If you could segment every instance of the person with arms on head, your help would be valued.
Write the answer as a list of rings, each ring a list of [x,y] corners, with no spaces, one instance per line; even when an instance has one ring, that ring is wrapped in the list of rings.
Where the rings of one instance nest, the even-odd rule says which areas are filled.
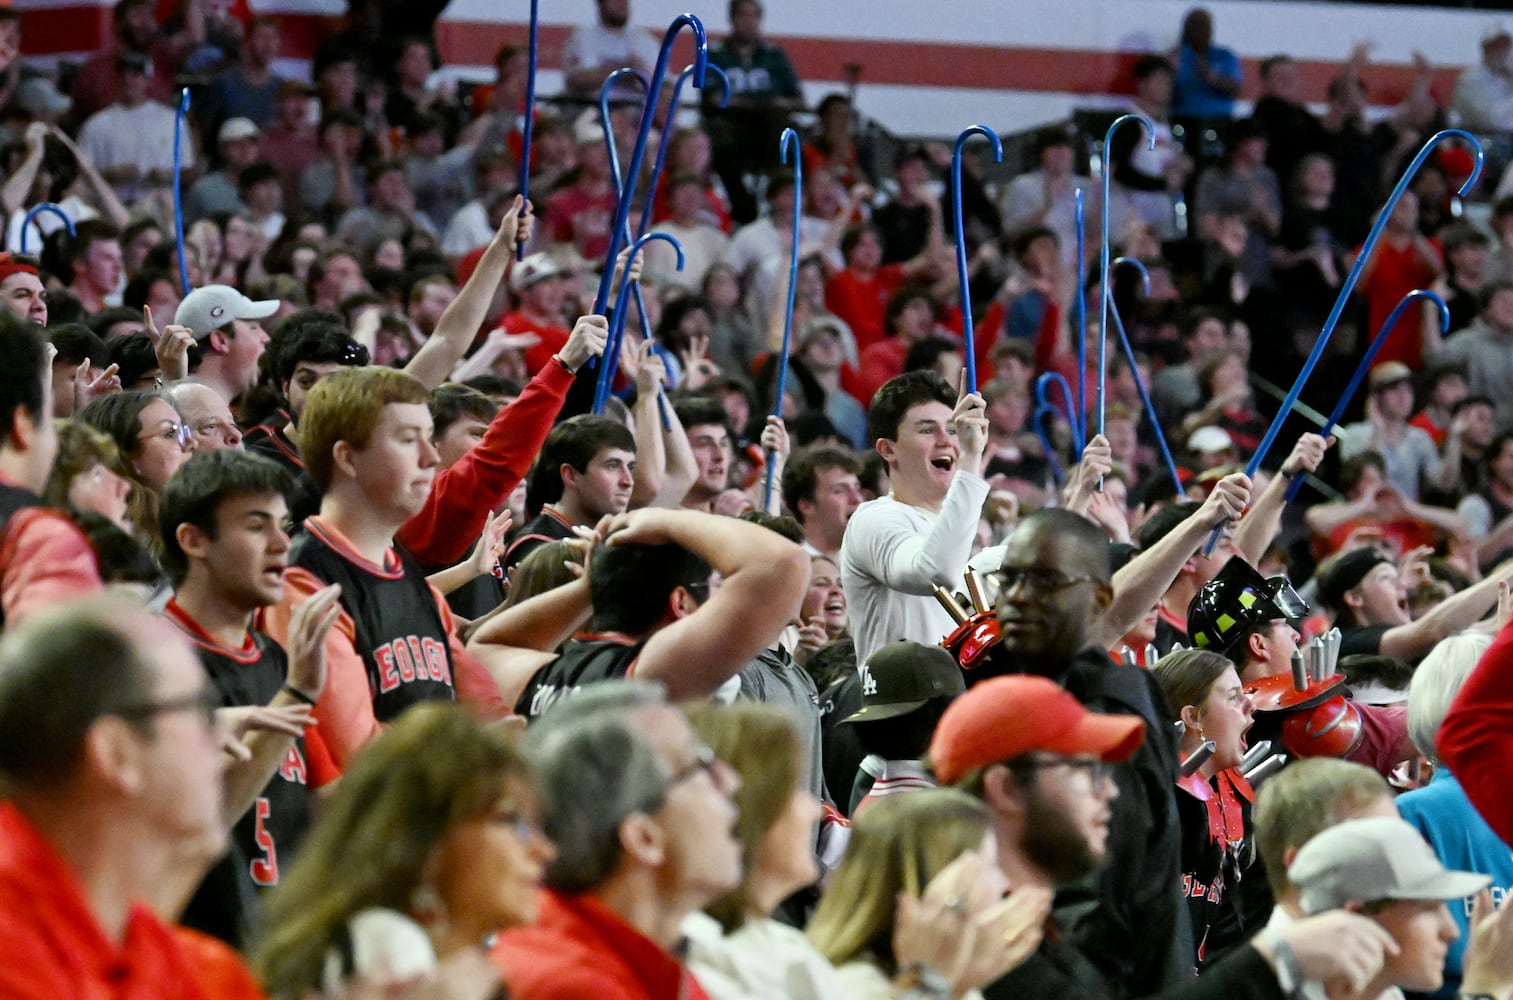
[[[957,700],[942,718],[928,755],[937,779],[971,794],[986,804],[997,849],[998,865],[1014,890],[1056,890],[1084,879],[1111,862],[1109,842],[1119,831],[1112,807],[1121,793],[1111,773],[1148,738],[1140,718],[1087,711],[1053,682],[1039,677],[998,677],[979,685]],[[1164,989],[1109,976],[1102,956],[1065,932],[1064,915],[1052,915],[1037,953],[983,990],[987,1000],[1066,995],[1108,1000],[1119,997],[1158,997],[1168,1000],[1289,997],[1305,973],[1362,984],[1380,968],[1387,935],[1354,915],[1332,915],[1269,936],[1260,936],[1209,969],[1200,980],[1183,975]]]
[[[880,647],[901,637],[932,644],[954,630],[955,622],[932,597],[932,586],[957,587],[972,551],[979,513],[989,489],[981,474],[987,431],[984,400],[974,393],[953,394],[948,384],[934,372],[915,372],[892,379],[874,397],[869,415],[869,436],[888,465],[891,493],[858,506],[847,525],[839,558],[848,605],[852,610],[858,662],[863,663]]]
[[[289,539],[286,533],[288,476],[275,462],[239,451],[223,450],[192,459],[167,487],[159,513],[165,563],[176,586],[163,614],[193,646],[222,708],[292,710],[305,717],[294,721],[293,732],[252,734],[245,741],[253,756],[229,773],[224,815],[232,831],[229,852],[217,862],[188,903],[183,922],[244,950],[257,923],[257,903],[295,857],[312,815],[314,790],[337,777],[318,736],[300,734],[325,683],[324,638],[337,616],[335,584],[312,596],[297,612],[287,651],[254,626],[257,613],[281,599]]]
[[[395,548],[394,534],[426,504],[437,464],[426,387],[407,373],[371,367],[340,371],[319,382],[309,394],[303,415],[302,453],[310,479],[322,493],[320,514],[308,518],[290,553],[283,600],[266,613],[267,631],[278,642],[288,639],[295,604],[329,584],[340,583],[342,612],[325,642],[329,679],[318,701],[318,729],[338,767],[344,767],[364,744],[412,705],[433,700],[470,702],[485,717],[508,714],[495,683],[458,642],[449,608],[412,559]]]
[[[524,603],[484,624],[470,640],[470,649],[488,663],[506,699],[513,699],[519,713],[533,718],[593,683],[626,676],[662,682],[674,700],[709,699],[758,653],[772,645],[799,610],[808,583],[807,558],[800,547],[765,528],[736,519],[689,511],[646,509],[615,517],[598,529],[608,537],[595,548],[586,576]],[[586,621],[589,630],[574,634]]]
[[[741,845],[732,831],[739,816],[732,800],[741,780],[696,735],[680,711],[666,704],[647,703],[626,711],[602,711],[576,719],[542,723],[527,739],[526,750],[541,779],[543,827],[559,852],[547,867],[538,923],[501,932],[491,952],[512,997],[522,1000],[707,1000],[707,995],[681,958],[683,920],[741,885]]]
[[[403,991],[437,989],[453,1000],[480,1000],[497,994],[499,974],[482,951],[485,938],[495,932],[536,922],[543,871],[556,852],[541,827],[540,791],[536,777],[507,732],[454,705],[426,704],[410,712],[364,751],[325,802],[299,857],[266,901],[266,919],[252,959],[270,998],[300,1000],[319,990],[333,996],[345,987]]]
[[[57,450],[57,439],[52,414],[52,383],[47,345],[35,324],[0,312],[0,355],[8,359],[0,380],[0,408],[7,414],[0,438],[0,556],[0,620],[12,626],[28,614],[71,596],[97,591],[101,586],[97,559],[82,533],[62,512],[46,507],[40,495],[47,484]]]
[[[0,964],[0,993],[18,1000],[145,996],[174,1000],[262,996],[245,967],[225,947],[170,925],[171,913],[162,913],[162,885],[198,876],[218,853],[224,837],[222,729],[216,724],[214,694],[190,647],[171,626],[128,601],[98,598],[62,603],[9,631],[0,645],[0,774],[7,785],[7,801],[0,808],[0,897],[6,961]]]

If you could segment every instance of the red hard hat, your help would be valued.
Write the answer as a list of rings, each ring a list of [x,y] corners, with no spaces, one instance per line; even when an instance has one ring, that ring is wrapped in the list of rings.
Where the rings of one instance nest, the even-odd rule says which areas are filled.
[[[1299,757],[1344,757],[1359,745],[1363,737],[1361,716],[1358,707],[1342,695],[1336,695],[1310,709],[1289,714],[1282,722],[1282,741],[1290,752]]]

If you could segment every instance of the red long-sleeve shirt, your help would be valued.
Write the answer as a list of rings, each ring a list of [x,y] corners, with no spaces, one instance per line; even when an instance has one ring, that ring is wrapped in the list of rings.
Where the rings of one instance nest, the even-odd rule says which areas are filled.
[[[1473,805],[1502,841],[1513,842],[1513,798],[1508,791],[1513,778],[1513,679],[1513,628],[1504,627],[1483,655],[1458,694],[1436,736],[1436,750],[1454,774]]]
[[[395,539],[428,569],[452,565],[465,555],[481,533],[489,514],[501,505],[526,474],[549,433],[575,376],[563,364],[552,362],[538,372],[516,400],[497,414],[481,440],[453,465],[436,476],[426,507],[402,526]]]

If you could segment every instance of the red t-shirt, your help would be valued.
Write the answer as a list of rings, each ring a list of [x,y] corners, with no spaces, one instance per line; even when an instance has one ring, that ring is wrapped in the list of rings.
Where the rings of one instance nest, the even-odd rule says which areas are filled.
[[[903,265],[898,264],[881,266],[873,277],[867,279],[848,267],[832,277],[827,284],[825,298],[827,309],[850,325],[860,351],[887,337],[884,320],[887,303],[893,294],[905,281]]]
[[[707,995],[681,962],[651,941],[594,896],[588,894],[568,895],[542,889],[539,919],[535,925],[502,931],[490,955],[501,968],[511,997],[517,1000],[580,1000],[589,996],[599,1000],[708,1000]]]
[[[578,184],[556,191],[547,201],[543,220],[550,239],[555,242],[573,244],[579,254],[591,261],[600,261],[605,257],[609,246],[609,236],[617,205],[617,197],[613,187],[607,187],[602,193],[592,194],[587,192]]]
[[[524,351],[523,355],[527,371],[533,376],[542,370],[565,345],[571,333],[571,329],[537,322],[522,312],[517,311],[506,314],[500,324],[501,328],[512,334],[534,333],[542,339],[539,344]]]
[[[66,860],[14,805],[0,802],[0,940],[5,941],[0,964],[0,995],[9,1000],[210,1000],[221,997],[260,997],[241,963],[222,948],[208,946],[163,922],[145,904],[132,905],[121,941],[111,940],[98,922],[79,879]],[[215,958],[209,965],[203,964],[207,954]]]
[[[1391,311],[1406,294],[1414,289],[1429,287],[1439,272],[1425,264],[1411,241],[1401,248],[1393,246],[1389,240],[1384,239],[1377,245],[1375,266],[1369,277],[1359,285],[1359,290],[1366,300],[1368,339],[1375,336],[1383,327]],[[1374,361],[1375,366],[1387,361],[1399,361],[1419,372],[1423,367],[1420,314],[1417,309],[1409,309],[1402,314]],[[1431,241],[1437,251],[1439,243]]]

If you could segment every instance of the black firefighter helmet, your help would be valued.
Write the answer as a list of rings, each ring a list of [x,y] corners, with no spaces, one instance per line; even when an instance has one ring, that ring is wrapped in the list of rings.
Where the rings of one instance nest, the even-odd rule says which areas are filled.
[[[1223,566],[1215,577],[1199,591],[1190,604],[1187,617],[1188,632],[1196,648],[1225,654],[1243,636],[1259,625],[1279,619],[1297,620],[1307,616],[1310,609],[1284,576],[1264,578],[1240,556],[1234,556]]]

